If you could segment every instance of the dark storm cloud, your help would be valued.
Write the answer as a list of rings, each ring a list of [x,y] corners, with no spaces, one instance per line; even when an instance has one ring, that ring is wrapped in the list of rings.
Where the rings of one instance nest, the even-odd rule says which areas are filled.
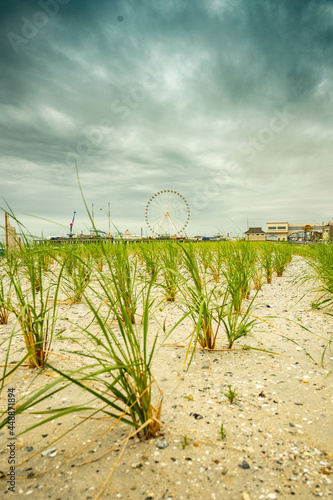
[[[288,218],[283,200],[297,200],[294,206],[287,202],[291,217],[302,219],[304,204],[314,189],[322,189],[321,207],[311,206],[315,217],[330,218],[330,159],[332,155],[332,74],[333,2],[321,0],[256,0],[122,1],[30,0],[23,2],[3,2],[0,7],[0,62],[1,66],[0,97],[1,194],[22,212],[40,214],[46,211],[55,219],[63,220],[82,202],[75,171],[76,161],[84,192],[89,202],[100,200],[104,204],[111,198],[116,216],[138,228],[142,223],[145,203],[154,191],[164,188],[176,188],[188,198],[193,214],[191,224],[193,231],[206,225],[210,232],[225,218],[243,227],[247,212],[264,224],[266,218]],[[37,233],[40,227],[35,223],[31,227]]]

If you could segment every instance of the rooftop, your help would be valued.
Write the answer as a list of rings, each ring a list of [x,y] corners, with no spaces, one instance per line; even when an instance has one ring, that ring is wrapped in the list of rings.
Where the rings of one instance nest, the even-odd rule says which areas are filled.
[[[257,233],[265,234],[265,233],[262,229],[261,227],[251,227],[246,231],[245,230],[244,234],[259,234]]]

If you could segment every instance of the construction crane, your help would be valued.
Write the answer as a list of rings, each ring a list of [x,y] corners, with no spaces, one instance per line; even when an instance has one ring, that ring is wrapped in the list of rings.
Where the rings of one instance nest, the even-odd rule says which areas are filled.
[[[72,237],[73,235],[73,228],[75,216],[76,215],[76,211],[74,211],[72,222],[70,224],[70,229],[69,236]]]

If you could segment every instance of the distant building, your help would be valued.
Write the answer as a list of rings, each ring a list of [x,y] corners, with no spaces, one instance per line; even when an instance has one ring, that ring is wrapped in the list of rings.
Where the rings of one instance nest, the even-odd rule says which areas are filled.
[[[266,239],[269,241],[287,241],[288,239],[288,226],[289,226],[288,222],[273,222],[271,223],[266,223]]]
[[[247,241],[265,241],[266,237],[266,233],[263,231],[261,227],[251,227],[245,232],[244,233],[246,242]]]
[[[290,224],[287,222],[270,222],[266,224],[266,238],[268,241],[309,240],[317,239],[322,237],[323,233],[323,225],[299,224]]]
[[[323,232],[323,239],[326,241],[333,241],[333,221],[330,221],[328,224],[324,225]]]

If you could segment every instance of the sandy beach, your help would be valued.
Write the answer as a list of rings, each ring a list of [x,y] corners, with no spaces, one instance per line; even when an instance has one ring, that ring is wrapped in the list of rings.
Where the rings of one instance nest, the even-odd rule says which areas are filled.
[[[252,333],[236,342],[232,350],[226,350],[226,340],[222,334],[215,351],[196,350],[191,366],[186,371],[185,356],[188,343],[186,339],[191,332],[191,321],[187,318],[163,344],[163,331],[159,337],[159,348],[153,364],[153,373],[164,395],[161,418],[163,426],[157,438],[141,442],[137,437],[127,438],[132,428],[122,423],[115,425],[113,419],[97,415],[86,421],[88,414],[80,413],[61,417],[18,437],[16,441],[16,498],[32,495],[35,499],[88,499],[103,498],[136,500],[225,499],[246,500],[292,498],[306,499],[316,497],[327,499],[333,495],[333,377],[328,374],[330,355],[325,356],[325,368],[320,364],[323,349],[333,332],[333,317],[310,307],[315,295],[312,281],[302,285],[293,284],[293,278],[300,275],[307,265],[301,257],[295,256],[282,278],[274,277],[271,284],[264,284],[256,299],[256,317],[261,318]],[[32,410],[36,414],[17,415],[16,434],[44,417],[37,410],[43,408],[57,408],[90,400],[89,396],[76,387],[70,386]],[[54,379],[57,375],[46,369],[40,373],[22,366],[11,377],[10,383],[19,397]],[[52,362],[59,370],[79,362],[69,351],[74,350],[73,342],[66,339],[66,330],[60,339],[54,338]],[[183,314],[176,303],[167,303],[150,319],[151,335],[164,323],[170,328]],[[63,308],[63,317],[58,326],[67,324],[71,334],[76,326],[87,322],[87,306],[83,303]],[[1,433],[2,446],[0,470],[6,473],[8,468],[7,431],[4,427]],[[16,335],[10,361],[17,361],[23,340]],[[10,334],[15,320],[11,317],[9,323],[0,328],[3,339]],[[7,490],[6,478],[0,481],[1,498],[9,498],[12,494]],[[232,404],[227,397],[229,387],[237,394]],[[1,356],[3,365],[5,354],[4,350]],[[244,345],[257,349],[243,349]]]

